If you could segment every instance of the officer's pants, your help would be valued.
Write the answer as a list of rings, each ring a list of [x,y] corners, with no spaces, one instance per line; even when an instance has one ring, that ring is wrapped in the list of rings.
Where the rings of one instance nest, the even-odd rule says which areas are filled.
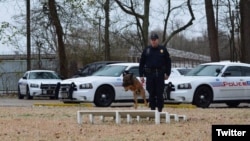
[[[164,105],[163,93],[164,89],[164,73],[160,72],[156,73],[151,73],[147,75],[146,82],[146,88],[149,93],[149,98],[150,108],[153,110],[155,110],[156,107],[158,107],[158,110],[161,111]]]

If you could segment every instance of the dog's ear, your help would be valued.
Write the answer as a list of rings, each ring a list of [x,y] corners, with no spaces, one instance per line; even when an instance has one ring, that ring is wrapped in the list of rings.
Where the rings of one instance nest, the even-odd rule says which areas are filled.
[[[129,75],[129,71],[127,70],[123,72],[123,76],[127,75],[128,73]]]

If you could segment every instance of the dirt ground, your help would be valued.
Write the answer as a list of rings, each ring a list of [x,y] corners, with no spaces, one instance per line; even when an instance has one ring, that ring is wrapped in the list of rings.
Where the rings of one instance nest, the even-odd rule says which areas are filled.
[[[60,107],[44,106],[33,106],[29,107],[0,107],[0,137],[2,141],[58,141],[56,140],[65,141],[80,141],[78,140],[94,141],[161,141],[211,141],[211,129],[214,124],[250,124],[250,115],[249,108],[210,108],[206,109],[196,108],[173,108],[165,107],[164,111],[175,114],[186,115],[188,119],[185,121],[176,122],[171,119],[171,123],[165,123],[163,122],[157,126],[152,119],[152,121],[144,121],[138,122],[134,121],[133,123],[129,124],[124,121],[119,125],[112,119],[105,119],[104,123],[97,121],[93,124],[89,123],[88,119],[85,119],[82,125],[77,124],[76,113],[79,110],[84,110],[88,109],[91,110],[99,108],[87,107],[66,107],[58,106]],[[121,107],[119,108],[100,108],[103,109],[111,110],[118,109],[133,109],[133,107]],[[139,107],[139,109],[149,109],[145,107]]]

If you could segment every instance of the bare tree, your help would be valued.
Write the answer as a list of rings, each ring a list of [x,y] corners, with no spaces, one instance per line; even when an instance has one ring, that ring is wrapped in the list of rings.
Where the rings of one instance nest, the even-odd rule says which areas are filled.
[[[26,16],[27,31],[27,38],[26,36],[27,44],[27,70],[30,70],[31,68],[31,47],[30,43],[31,45],[30,30],[30,0],[26,0],[26,12],[27,18]]]
[[[143,46],[145,47],[148,43],[148,35],[149,19],[149,12],[150,0],[144,0],[144,14],[141,14],[137,13],[135,9],[133,0],[130,0],[130,6],[126,5],[119,0],[115,0],[116,2],[122,10],[128,14],[133,15],[135,17],[136,21],[136,23],[138,31],[138,34],[141,38],[142,47]],[[142,20],[142,25],[141,23]]]
[[[235,30],[236,32],[238,27],[237,24],[237,16],[238,14],[236,10],[232,10],[231,2],[232,1],[228,0],[228,7],[229,19],[229,23],[230,33],[229,38],[230,54],[230,60],[233,61],[237,61],[241,59],[239,59],[240,55],[240,51],[239,46],[236,46],[235,37]],[[237,7],[237,1],[235,6],[234,4],[233,6]]]
[[[110,0],[106,0],[106,2],[104,3],[105,19],[105,60],[110,60],[110,49],[109,34],[109,29],[110,17],[109,13],[110,15],[109,11],[110,13],[110,7],[109,9],[110,5]]]
[[[215,25],[215,20],[214,16],[213,5],[211,0],[205,0],[205,8],[207,20],[208,37],[209,41],[210,53],[211,60],[212,62],[219,61],[220,61],[218,46],[218,33],[217,29]]]
[[[168,10],[165,20],[164,28],[163,33],[163,45],[166,46],[167,44],[172,38],[173,37],[180,32],[184,30],[193,24],[193,22],[195,19],[192,8],[190,0],[187,0],[187,4],[190,16],[191,16],[190,20],[184,25],[180,27],[179,27],[171,33],[168,37],[167,39],[166,37],[167,25],[169,17],[171,13],[171,11],[175,10],[175,9],[179,8],[179,6],[172,8],[171,7],[171,0],[168,0]]]
[[[68,65],[66,56],[64,43],[63,40],[63,30],[61,25],[60,20],[57,13],[57,8],[55,0],[49,0],[48,3],[49,10],[51,18],[52,23],[54,26],[56,30],[58,45],[58,51],[59,59],[60,71],[61,75],[65,76],[63,77],[68,77]]]
[[[250,8],[250,1],[248,0],[240,0],[240,8],[241,24],[240,32],[241,34],[241,57],[240,61],[247,63],[250,63],[250,53],[249,55],[250,49],[250,42],[249,38],[250,34],[250,27],[249,29],[250,21],[250,14],[249,16]]]
[[[122,10],[128,14],[132,15],[135,17],[138,31],[140,33],[137,35],[142,35],[143,43],[142,45],[145,46],[148,44],[148,35],[149,17],[149,10],[150,0],[145,0],[144,3],[144,14],[139,14],[135,12],[135,8],[133,4],[134,4],[132,0],[130,0],[130,6],[126,5],[118,0],[115,0]],[[171,39],[173,37],[177,34],[186,29],[193,24],[193,22],[195,19],[191,5],[191,4],[190,0],[187,0],[187,6],[191,17],[189,21],[185,24],[184,25],[179,27],[175,30],[166,38],[167,25],[169,21],[168,22],[171,13],[172,11],[177,9],[181,7],[179,6],[171,8],[171,0],[168,0],[168,9],[167,14],[165,20],[163,34],[163,45],[166,46],[167,44]],[[140,20],[142,21],[142,26],[140,21]]]

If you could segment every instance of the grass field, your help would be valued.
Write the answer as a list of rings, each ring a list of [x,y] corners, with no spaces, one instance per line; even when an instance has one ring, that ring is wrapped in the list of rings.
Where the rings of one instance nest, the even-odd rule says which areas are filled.
[[[58,141],[56,140],[65,141],[80,141],[78,140],[94,141],[159,141],[211,141],[211,127],[215,124],[250,124],[250,115],[249,108],[210,108],[206,109],[185,107],[177,108],[168,106],[163,109],[166,112],[185,115],[188,117],[187,121],[182,121],[178,122],[172,121],[168,124],[163,122],[157,126],[153,121],[148,121],[134,122],[128,125],[124,120],[120,125],[115,124],[114,120],[110,118],[106,119],[104,123],[100,122],[97,119],[95,124],[90,124],[86,119],[82,125],[77,124],[76,117],[76,113],[78,110],[93,109],[111,110],[118,109],[120,110],[125,109],[133,110],[133,107],[124,107],[116,108],[118,107],[101,108],[78,106],[53,106],[36,105],[29,107],[0,107],[0,137],[2,141]],[[149,109],[146,107],[139,107],[139,109]]]

